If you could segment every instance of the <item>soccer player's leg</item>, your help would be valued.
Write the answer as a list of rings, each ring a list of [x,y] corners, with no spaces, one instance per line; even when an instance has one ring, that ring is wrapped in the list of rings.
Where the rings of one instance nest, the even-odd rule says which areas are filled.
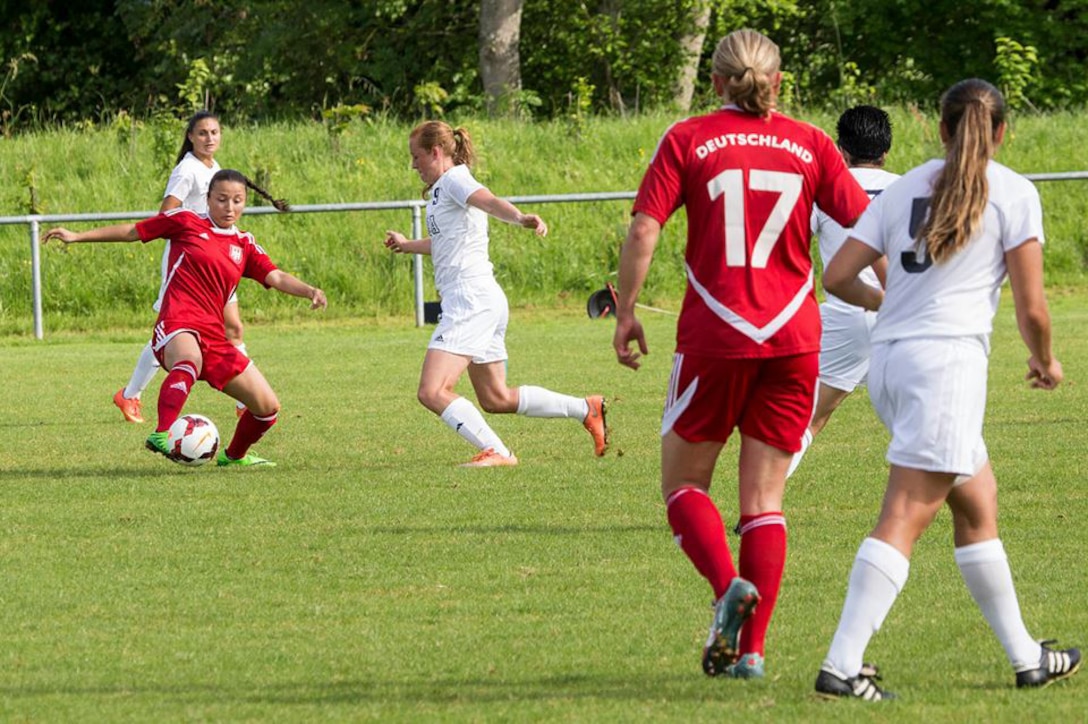
[[[217,462],[221,466],[235,465],[244,466],[260,465],[273,466],[272,462],[248,452],[276,423],[280,406],[278,398],[256,365],[246,359],[245,370],[231,378],[222,388],[225,393],[245,404],[246,410],[239,419],[234,435],[226,448],[221,449]],[[238,351],[237,356],[245,359]]]
[[[229,299],[224,309],[224,326],[227,339],[234,346],[244,355],[248,357],[248,352],[244,340],[244,328],[241,318],[236,291]],[[246,408],[243,402],[236,401],[236,416],[241,417]]]
[[[157,351],[159,359],[168,371],[159,391],[156,430],[148,436],[144,446],[153,451],[168,456],[167,441],[168,431],[173,422],[179,417],[197,379],[201,378],[203,363],[203,351],[195,334],[188,331],[179,331],[163,340]]]

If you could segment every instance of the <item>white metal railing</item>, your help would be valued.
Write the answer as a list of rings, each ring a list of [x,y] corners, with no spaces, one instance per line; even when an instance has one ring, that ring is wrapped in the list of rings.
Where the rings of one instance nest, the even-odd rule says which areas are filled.
[[[71,214],[32,215],[0,217],[0,225],[29,225],[31,252],[33,311],[35,338],[43,339],[42,300],[40,259],[40,229],[42,223],[85,222],[144,219],[158,214],[157,210],[147,211]],[[313,213],[410,209],[412,216],[412,238],[422,238],[422,209],[427,202],[420,200],[303,205],[292,205],[291,213]],[[520,196],[507,197],[509,201],[518,204],[559,203],[574,203],[592,201],[629,200],[635,198],[635,192],[596,192],[572,194]],[[424,325],[423,274],[423,263],[421,255],[414,255],[413,265],[416,326]],[[1029,180],[1038,181],[1088,180],[1088,171],[1024,174]],[[244,213],[252,215],[280,213],[270,206],[248,207]]]
[[[43,339],[42,291],[40,257],[41,224],[137,220],[148,218],[158,214],[157,210],[144,211],[67,214],[50,214],[0,217],[0,225],[28,225],[30,234],[34,334],[37,339]],[[291,205],[291,214],[409,209],[412,215],[412,238],[422,238],[422,210],[427,201],[420,200],[303,205]],[[512,202],[518,204],[558,203],[634,199],[635,192],[599,192],[595,193],[506,197]],[[424,326],[424,285],[422,256],[416,254],[413,261],[415,314],[416,326]],[[245,209],[245,215],[275,214],[280,212],[270,206],[258,206]]]

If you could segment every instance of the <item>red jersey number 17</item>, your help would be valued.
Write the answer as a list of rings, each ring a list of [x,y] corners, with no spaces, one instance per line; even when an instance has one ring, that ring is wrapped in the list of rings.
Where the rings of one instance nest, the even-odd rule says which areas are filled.
[[[792,214],[803,187],[803,177],[799,174],[751,169],[748,178],[748,189],[755,191],[777,192],[779,196],[754,244],[750,263],[752,268],[765,268],[771,253]],[[744,171],[740,169],[729,169],[719,174],[707,183],[707,189],[712,201],[724,196],[725,257],[727,267],[743,267],[748,263],[746,237]]]

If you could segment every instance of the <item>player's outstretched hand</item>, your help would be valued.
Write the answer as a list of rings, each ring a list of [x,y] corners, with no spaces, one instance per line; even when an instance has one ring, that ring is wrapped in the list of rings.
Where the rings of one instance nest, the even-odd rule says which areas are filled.
[[[519,223],[522,227],[535,230],[536,235],[543,237],[547,235],[548,231],[548,226],[541,217],[535,214],[523,214]]]
[[[633,316],[618,318],[613,341],[613,346],[617,355],[617,360],[620,364],[636,370],[641,366],[640,357],[648,353],[648,349],[643,328],[639,320]],[[635,352],[630,347],[630,342],[637,342],[639,351]]]
[[[327,306],[327,299],[325,293],[320,288],[314,288],[311,298],[311,309],[326,308]]]
[[[387,231],[384,243],[386,247],[397,253],[404,253],[404,244],[408,241],[401,233],[394,231]]]
[[[53,239],[58,239],[66,244],[71,243],[77,240],[78,235],[74,232],[62,227],[58,227],[48,230],[42,239],[42,245]]]
[[[1033,355],[1027,362],[1029,370],[1025,377],[1031,383],[1031,387],[1039,389],[1052,390],[1058,386],[1063,379],[1063,372],[1062,365],[1056,358],[1052,358],[1049,365],[1042,365]]]

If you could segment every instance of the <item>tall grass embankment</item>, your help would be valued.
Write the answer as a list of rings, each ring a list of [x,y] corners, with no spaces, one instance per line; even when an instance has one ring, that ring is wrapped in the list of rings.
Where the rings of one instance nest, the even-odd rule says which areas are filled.
[[[23,135],[0,141],[0,165],[6,177],[0,192],[0,215],[155,211],[182,136],[180,120],[175,128],[129,122],[82,130],[60,129]],[[237,128],[225,117],[219,164],[240,169],[295,205],[419,199],[422,185],[409,165],[406,136],[412,125],[379,120],[357,121],[333,134],[321,123],[303,121]],[[635,190],[662,132],[675,118],[663,114],[625,118],[592,118],[575,127],[562,121],[533,123],[468,119],[459,122],[471,132],[478,150],[477,177],[502,197]],[[324,288],[330,298],[329,316],[371,317],[412,316],[412,259],[389,253],[381,243],[387,228],[411,232],[411,213],[406,210],[249,216],[242,221],[280,266]],[[614,275],[629,216],[629,200],[531,205],[548,221],[552,232],[544,239],[493,220],[491,251],[497,274],[515,307],[577,307]],[[142,244],[47,246],[41,251],[46,330],[151,327],[151,305],[159,285],[160,242]],[[1018,116],[998,160],[1023,173],[1087,170],[1088,158],[1076,113]],[[1082,285],[1088,253],[1088,193],[1082,180],[1039,183],[1046,216],[1048,282],[1053,285]],[[31,267],[27,225],[0,226],[0,334],[31,333]],[[682,252],[687,227],[682,212],[667,224],[644,293],[644,302],[675,309],[683,292]],[[887,168],[898,173],[941,153],[935,117],[900,108],[892,111],[896,137]],[[249,324],[306,314],[304,304],[244,281],[241,291],[243,316]],[[834,133],[834,114],[796,114]],[[427,298],[434,298],[428,261],[425,274]]]

